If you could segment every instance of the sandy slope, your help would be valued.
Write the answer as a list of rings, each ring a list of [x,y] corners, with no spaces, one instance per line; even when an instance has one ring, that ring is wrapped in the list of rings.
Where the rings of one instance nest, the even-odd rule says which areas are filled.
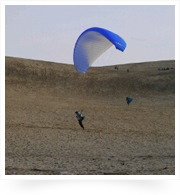
[[[5,174],[11,174],[16,173],[25,175],[30,174],[57,174],[84,175],[97,174],[101,175],[105,174],[138,175],[175,175],[175,70],[157,71],[158,67],[175,67],[175,61],[166,61],[124,65],[118,66],[119,70],[115,70],[114,67],[96,68],[89,69],[88,73],[84,75],[78,74],[75,70],[73,66],[55,63],[16,58],[6,57],[5,115],[6,119],[5,124],[5,156]],[[74,111],[83,109],[86,117],[84,122],[85,130],[81,129],[76,119]],[[133,102],[128,106],[125,100],[126,96],[133,96]]]

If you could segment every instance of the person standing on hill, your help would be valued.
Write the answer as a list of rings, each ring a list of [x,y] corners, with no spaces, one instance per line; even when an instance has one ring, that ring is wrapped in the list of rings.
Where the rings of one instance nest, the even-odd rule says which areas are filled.
[[[76,117],[78,121],[80,126],[84,129],[84,124],[83,126],[82,122],[85,118],[86,117],[82,115],[80,111],[76,111],[76,113],[75,111]]]

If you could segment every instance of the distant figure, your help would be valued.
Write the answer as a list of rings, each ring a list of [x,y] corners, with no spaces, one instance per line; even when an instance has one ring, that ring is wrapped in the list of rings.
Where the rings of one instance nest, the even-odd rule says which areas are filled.
[[[82,115],[80,111],[76,111],[75,113],[80,126],[84,129],[84,127],[82,123],[82,122],[85,118],[86,117]]]
[[[130,103],[133,99],[129,97],[126,97],[126,101],[129,106]]]
[[[127,72],[129,72],[129,69],[127,69]]]
[[[119,67],[115,66],[115,69],[118,70],[118,68]]]
[[[167,67],[162,70],[169,70],[169,68]]]

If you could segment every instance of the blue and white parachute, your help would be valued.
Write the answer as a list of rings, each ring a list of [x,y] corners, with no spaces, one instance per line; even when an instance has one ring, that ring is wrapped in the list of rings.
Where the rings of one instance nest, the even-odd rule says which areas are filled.
[[[97,27],[93,27],[86,30],[80,35],[76,42],[74,49],[73,59],[76,70],[81,73],[85,73],[93,63],[97,58],[113,45],[119,50],[123,52],[125,50],[126,46],[126,42],[118,35],[108,30],[101,28]]]

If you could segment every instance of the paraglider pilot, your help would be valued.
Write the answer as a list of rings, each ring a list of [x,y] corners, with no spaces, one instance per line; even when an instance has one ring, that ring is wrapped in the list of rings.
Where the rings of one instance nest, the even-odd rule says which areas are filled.
[[[75,111],[76,117],[78,121],[80,126],[84,129],[84,125],[82,124],[82,120],[83,121],[85,117],[82,115],[80,111],[76,111],[76,113]]]
[[[126,97],[126,101],[128,105],[129,105],[132,100],[132,98],[128,97]]]

